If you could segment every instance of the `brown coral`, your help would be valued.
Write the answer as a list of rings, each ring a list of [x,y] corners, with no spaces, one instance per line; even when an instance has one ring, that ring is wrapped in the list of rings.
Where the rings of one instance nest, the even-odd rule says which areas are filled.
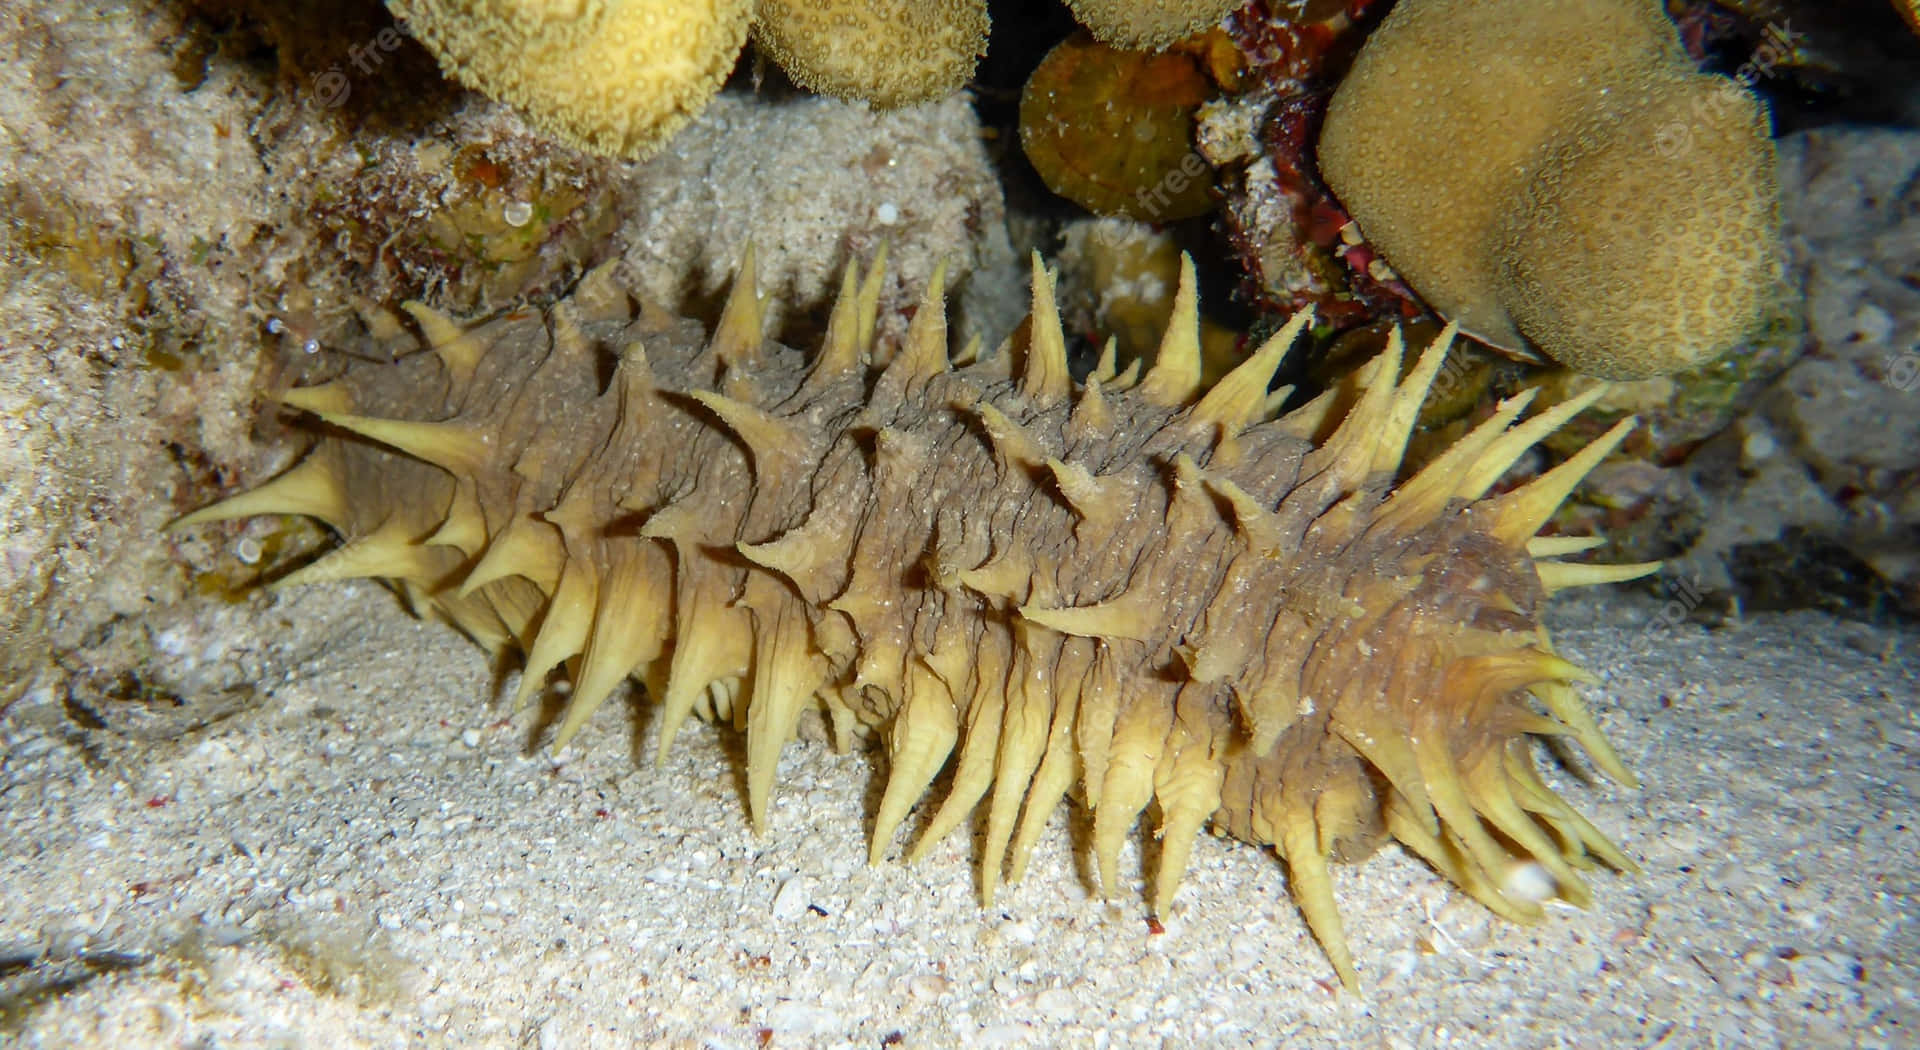
[[[984,0],[767,0],[760,5],[753,38],[797,83],[821,94],[868,101],[879,106],[899,106],[940,98],[961,88],[971,76],[978,56],[986,49],[989,21]]]
[[[937,276],[900,351],[884,361],[871,341],[879,274],[849,273],[822,349],[809,359],[765,339],[750,269],[738,281],[716,332],[636,308],[605,268],[547,314],[519,310],[473,328],[413,306],[428,348],[285,396],[331,434],[292,472],[187,521],[283,512],[321,518],[346,542],[285,582],[381,576],[491,648],[525,651],[522,705],[564,664],[574,682],[557,737],[563,744],[626,677],[638,677],[661,707],[661,749],[695,712],[745,729],[747,806],[757,828],[767,824],[779,756],[806,708],[824,709],[841,743],[870,730],[882,735],[890,769],[870,841],[874,861],[950,762],[951,784],[911,853],[918,858],[985,804],[982,894],[1022,872],[1031,848],[1070,789],[1091,805],[1097,877],[1113,889],[1122,843],[1151,804],[1163,839],[1153,905],[1164,913],[1205,823],[1279,851],[1300,907],[1345,981],[1356,980],[1333,898],[1328,860],[1357,858],[1392,836],[1503,916],[1540,914],[1521,869],[1544,871],[1562,898],[1586,898],[1578,867],[1590,855],[1623,869],[1629,861],[1540,781],[1529,742],[1534,733],[1573,738],[1613,777],[1629,779],[1569,683],[1583,673],[1553,654],[1536,614],[1550,591],[1652,570],[1554,561],[1592,543],[1533,536],[1575,484],[1626,435],[1624,422],[1560,467],[1505,495],[1486,496],[1507,467],[1593,400],[1577,397],[1514,425],[1531,398],[1518,396],[1406,483],[1390,486],[1421,402],[1449,345],[1444,335],[1402,376],[1399,340],[1342,391],[1275,419],[1270,375],[1309,319],[1305,312],[1215,387],[1202,389],[1191,262],[1153,369],[1117,373],[1109,357],[1083,385],[1070,378],[1052,282],[1035,256],[1031,321],[1011,351],[953,367]]]
[[[1772,151],[1759,102],[1729,81],[1692,72],[1670,22],[1650,0],[1405,0],[1374,33],[1331,103],[1319,148],[1320,171],[1388,262],[1439,312],[1486,342],[1511,349],[1529,348],[1594,375],[1642,378],[1703,363],[1732,346],[1753,327],[1772,277],[1778,238]]]
[[[1115,49],[1078,33],[1053,48],[1034,71],[1022,92],[1019,126],[1022,149],[1050,190],[1099,215],[1120,215],[1161,223],[1202,215],[1213,208],[1212,169],[1192,146],[1193,120],[1198,107],[1217,92],[1197,58],[1175,51],[1153,54]]]
[[[442,68],[461,83],[520,108],[543,131],[580,148],[611,155],[636,156],[650,151],[702,110],[724,82],[744,44],[753,10],[752,0],[634,0],[568,6],[516,0],[391,0],[391,7],[440,61]]]

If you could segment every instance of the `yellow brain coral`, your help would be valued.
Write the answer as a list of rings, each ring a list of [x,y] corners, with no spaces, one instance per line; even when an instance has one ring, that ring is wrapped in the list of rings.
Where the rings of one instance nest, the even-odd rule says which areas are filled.
[[[943,97],[961,88],[971,76],[978,56],[986,49],[989,23],[985,0],[763,0],[753,38],[797,82],[811,90],[836,97],[862,99],[883,106],[905,105]]]
[[[1243,5],[1244,0],[1068,0],[1068,5],[1078,20],[1103,42],[1120,48],[1149,50],[1160,49],[1219,22],[1229,13]]]
[[[1723,77],[1694,74],[1678,78],[1619,116],[1571,139],[1542,169],[1495,236],[1502,300],[1521,332],[1561,363],[1585,373],[1611,378],[1636,378],[1678,371],[1711,358],[1746,335],[1764,309],[1777,256],[1774,163],[1766,117],[1750,93]],[[1675,124],[1675,111],[1691,115],[1692,124]]]
[[[751,29],[754,39],[796,82],[815,92],[891,108],[936,99],[963,88],[986,48],[990,23],[986,0],[583,0],[389,0],[389,6],[436,57],[447,74],[469,87],[518,107],[541,129],[575,146],[603,154],[636,157],[649,152],[701,111],[727,78]],[[1074,11],[1101,40],[1126,48],[1159,49],[1225,17],[1241,0],[1072,0]]]
[[[1318,149],[1322,174],[1390,264],[1437,310],[1487,342],[1515,350],[1527,345],[1580,371],[1618,379],[1673,372],[1711,359],[1738,341],[1756,322],[1778,255],[1774,159],[1760,103],[1730,81],[1693,72],[1670,23],[1652,0],[1402,0],[1368,42],[1330,107]]]
[[[390,6],[457,81],[520,108],[541,130],[578,147],[612,155],[633,156],[647,152],[704,108],[733,68],[748,31],[754,0],[390,0]]]

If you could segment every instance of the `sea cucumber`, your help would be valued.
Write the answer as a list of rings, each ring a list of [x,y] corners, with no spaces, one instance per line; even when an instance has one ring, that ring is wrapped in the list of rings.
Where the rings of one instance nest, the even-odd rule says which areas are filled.
[[[1084,382],[1072,378],[1050,277],[1035,255],[1030,319],[1000,351],[950,356],[939,273],[895,353],[873,345],[881,266],[850,267],[822,344],[810,357],[765,338],[750,256],[713,331],[633,300],[611,266],[588,273],[566,301],[467,324],[409,303],[420,346],[390,362],[347,361],[336,378],[283,395],[323,436],[301,463],[275,480],[181,519],[184,525],[268,513],[310,514],[343,536],[340,546],[283,583],[377,576],[491,649],[525,652],[518,703],[528,703],[563,664],[573,690],[555,737],[559,746],[630,675],[661,705],[661,754],[691,713],[745,730],[748,813],[764,831],[779,755],[809,704],[824,710],[840,747],[868,732],[881,736],[889,769],[869,848],[876,863],[946,766],[952,781],[911,852],[916,858],[986,803],[979,888],[989,903],[1003,875],[1016,880],[1051,813],[1071,791],[1092,809],[1097,878],[1111,890],[1122,843],[1151,804],[1163,839],[1151,905],[1164,914],[1204,825],[1277,850],[1295,899],[1344,983],[1357,983],[1327,871],[1393,837],[1497,913],[1521,921],[1539,916],[1538,872],[1561,898],[1581,903],[1589,858],[1629,871],[1632,862],[1538,778],[1530,739],[1570,737],[1614,780],[1633,782],[1570,685],[1586,675],[1553,652],[1537,611],[1552,590],[1643,575],[1656,567],[1558,562],[1599,541],[1535,535],[1571,490],[1629,431],[1625,420],[1561,465],[1509,493],[1486,495],[1516,459],[1599,397],[1599,387],[1519,421],[1533,393],[1514,397],[1407,481],[1392,484],[1420,405],[1454,334],[1445,331],[1404,374],[1399,336],[1348,384],[1278,418],[1272,371],[1310,319],[1304,311],[1213,388],[1201,388],[1193,267],[1185,260],[1173,318],[1150,370],[1116,370],[1111,348]]]

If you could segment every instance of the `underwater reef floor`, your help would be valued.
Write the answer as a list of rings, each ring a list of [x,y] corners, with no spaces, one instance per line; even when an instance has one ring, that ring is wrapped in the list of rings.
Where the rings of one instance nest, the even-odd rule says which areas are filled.
[[[1085,810],[1063,807],[1023,880],[980,909],[970,836],[953,836],[920,865],[865,866],[865,836],[882,784],[870,759],[810,741],[786,750],[768,836],[753,838],[743,802],[741,737],[703,725],[684,734],[662,770],[652,769],[652,705],[611,703],[557,761],[534,737],[534,717],[509,718],[482,653],[449,629],[411,619],[376,585],[341,585],[198,607],[129,638],[98,638],[97,665],[141,655],[170,685],[81,675],[70,691],[31,692],[0,721],[0,1031],[27,1045],[850,1046],[1358,1045],[1388,1047],[1903,1046],[1920,1035],[1920,634],[1796,611],[1703,627],[1642,596],[1584,594],[1550,609],[1558,647],[1604,680],[1582,690],[1644,789],[1583,782],[1543,756],[1549,780],[1646,869],[1637,877],[1595,873],[1590,911],[1554,905],[1537,927],[1507,925],[1397,848],[1333,873],[1364,990],[1344,993],[1285,892],[1282,864],[1245,844],[1203,836],[1162,934],[1140,905],[1141,835],[1122,854],[1130,884],[1105,905],[1091,896]]]

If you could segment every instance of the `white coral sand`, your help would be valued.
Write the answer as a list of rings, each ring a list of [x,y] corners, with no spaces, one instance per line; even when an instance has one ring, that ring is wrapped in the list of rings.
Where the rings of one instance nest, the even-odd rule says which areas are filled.
[[[1588,691],[1604,728],[1647,787],[1584,786],[1556,769],[1557,786],[1645,866],[1637,877],[1596,874],[1591,911],[1554,906],[1536,928],[1504,925],[1397,847],[1335,875],[1364,990],[1345,994],[1285,893],[1281,864],[1246,844],[1204,838],[1163,934],[1146,922],[1134,846],[1122,862],[1134,883],[1110,904],[1090,896],[1082,814],[1058,815],[1025,880],[979,908],[968,836],[955,836],[918,867],[865,865],[865,837],[881,783],[868,755],[836,755],[819,742],[788,749],[767,837],[748,830],[736,736],[709,728],[683,734],[664,770],[654,771],[646,706],[609,704],[559,760],[530,745],[531,718],[507,719],[479,651],[446,628],[411,620],[376,586],[324,586],[175,620],[142,634],[154,674],[199,684],[180,706],[38,691],[0,717],[0,1015],[26,1046],[645,1046],[813,1046],[1909,1046],[1920,1022],[1920,842],[1916,635],[1803,614],[1762,616],[1716,629],[1679,622],[1647,600],[1608,595],[1557,605],[1558,644],[1605,680]]]

